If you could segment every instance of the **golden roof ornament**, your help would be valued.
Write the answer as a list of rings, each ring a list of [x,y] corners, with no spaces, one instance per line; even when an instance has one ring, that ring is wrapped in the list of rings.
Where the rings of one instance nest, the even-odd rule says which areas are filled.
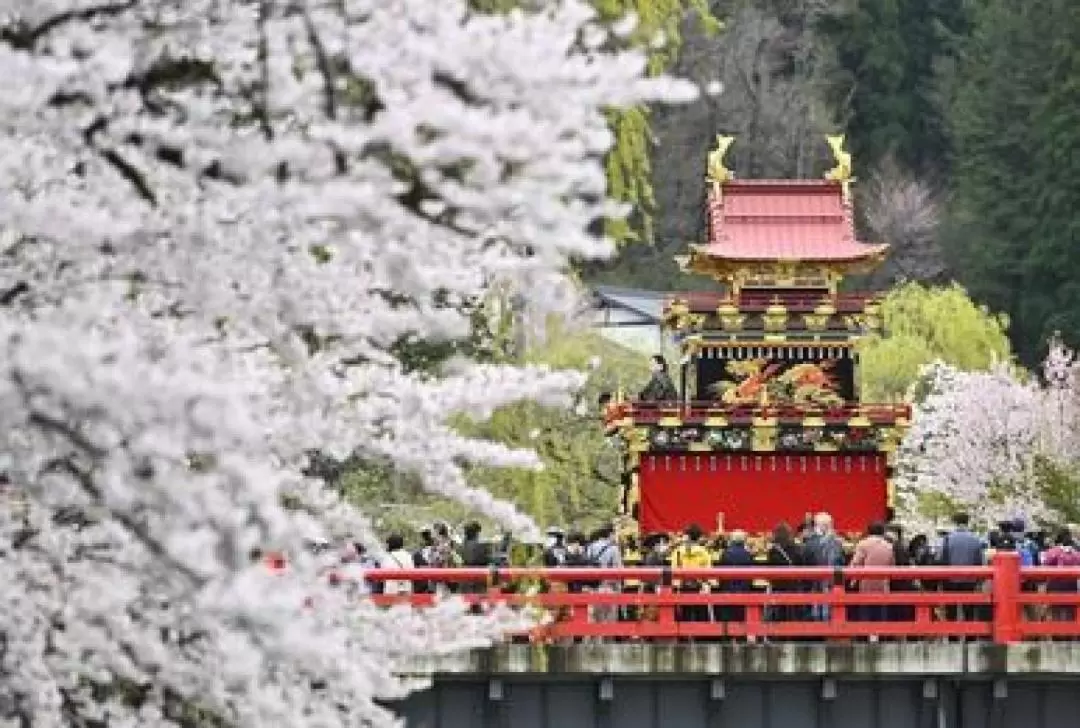
[[[716,135],[716,148],[708,154],[706,180],[714,186],[714,190],[718,192],[721,186],[726,182],[734,178],[733,172],[724,166],[724,158],[728,149],[734,141],[734,136]]]
[[[825,179],[841,182],[843,197],[845,202],[850,203],[850,188],[855,179],[853,175],[852,159],[851,154],[843,149],[845,135],[826,136],[828,143],[833,153],[837,165],[825,174]]]

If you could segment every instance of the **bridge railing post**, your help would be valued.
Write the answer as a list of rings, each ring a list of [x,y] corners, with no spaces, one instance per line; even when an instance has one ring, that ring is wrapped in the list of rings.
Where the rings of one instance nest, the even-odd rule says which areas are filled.
[[[666,637],[675,635],[677,631],[676,608],[673,604],[668,603],[668,597],[674,593],[672,573],[671,567],[665,566],[662,571],[661,579],[657,586],[656,591],[659,603],[657,610],[657,619],[658,627]]]
[[[1021,562],[1019,554],[1015,552],[999,551],[992,558],[993,573],[992,580],[992,629],[993,641],[997,644],[1010,644],[1020,641],[1022,634],[1020,621],[1022,612],[1019,602],[1021,594]]]

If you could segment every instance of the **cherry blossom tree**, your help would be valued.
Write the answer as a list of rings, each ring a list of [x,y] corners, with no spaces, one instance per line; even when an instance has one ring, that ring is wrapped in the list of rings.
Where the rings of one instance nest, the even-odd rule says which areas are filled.
[[[564,271],[569,260],[607,255],[611,246],[587,231],[607,213],[601,157],[611,142],[603,110],[653,100],[687,98],[688,88],[662,79],[643,79],[644,58],[615,52],[580,0],[551,1],[538,11],[478,15],[456,0],[0,0],[0,452],[6,477],[26,495],[29,516],[0,515],[0,721],[20,725],[180,725],[196,707],[232,726],[379,725],[393,719],[377,702],[401,697],[411,685],[394,674],[411,656],[474,646],[498,633],[512,617],[468,618],[450,601],[422,614],[352,603],[314,578],[316,565],[299,554],[287,575],[272,576],[251,563],[252,549],[294,544],[302,535],[343,533],[370,540],[365,518],[303,474],[310,451],[379,457],[420,475],[429,487],[525,532],[534,527],[526,517],[465,483],[463,465],[518,466],[536,463],[532,454],[460,436],[445,423],[455,411],[481,417],[516,399],[562,403],[581,378],[540,368],[514,369],[452,359],[437,373],[410,371],[396,353],[416,341],[451,340],[468,334],[469,306],[497,284],[520,291],[535,312],[561,311],[575,296]],[[72,511],[91,521],[79,530],[67,526]],[[305,504],[300,511],[281,506],[286,492]]]
[[[905,494],[938,493],[983,519],[992,520],[1022,516],[1040,519],[1058,519],[1062,515],[1054,510],[1041,477],[1047,464],[1056,469],[1073,470],[1076,465],[1080,431],[1080,368],[1073,353],[1055,340],[1040,377],[1029,376],[1004,362],[985,372],[965,372],[939,363],[924,371],[927,394],[915,409],[912,427],[899,452],[898,485]]]

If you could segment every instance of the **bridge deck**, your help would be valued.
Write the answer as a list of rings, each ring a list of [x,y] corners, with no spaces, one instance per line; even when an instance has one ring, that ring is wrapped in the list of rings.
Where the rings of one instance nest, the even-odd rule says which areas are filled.
[[[566,645],[505,644],[465,654],[429,657],[402,668],[405,674],[420,676],[503,676],[546,675],[553,678],[592,675],[667,677],[721,675],[739,676],[890,675],[931,676],[999,675],[1068,677],[1080,675],[1080,642],[1049,642],[999,645],[988,642],[915,642],[838,644],[778,643],[763,644],[673,643],[642,643],[632,644],[581,643]]]

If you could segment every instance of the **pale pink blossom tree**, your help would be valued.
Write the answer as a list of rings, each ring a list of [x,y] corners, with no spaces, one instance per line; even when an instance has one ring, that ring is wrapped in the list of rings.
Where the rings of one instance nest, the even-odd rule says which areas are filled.
[[[175,725],[177,705],[197,705],[238,726],[378,725],[392,718],[376,701],[401,697],[410,685],[395,670],[412,656],[475,646],[497,634],[506,621],[464,618],[453,602],[421,615],[351,603],[314,580],[315,566],[298,557],[288,574],[274,578],[250,562],[252,548],[286,546],[311,533],[372,537],[363,516],[302,474],[309,451],[381,457],[422,476],[429,486],[523,532],[534,528],[519,512],[466,485],[463,464],[533,465],[533,455],[458,436],[446,422],[457,411],[478,417],[519,398],[561,403],[581,379],[575,374],[454,362],[439,374],[411,372],[394,353],[404,341],[458,338],[469,330],[468,305],[498,284],[520,292],[535,312],[562,311],[575,295],[565,272],[570,259],[607,255],[611,246],[587,230],[609,212],[600,158],[611,142],[603,110],[650,100],[687,98],[687,89],[661,79],[643,80],[643,57],[612,53],[582,0],[552,0],[536,11],[481,16],[452,0],[0,0],[0,451],[5,472],[31,502],[30,521],[0,515],[0,722],[54,726],[98,720],[110,726]],[[60,524],[71,508],[91,514],[94,524],[77,531]],[[300,494],[304,511],[282,508],[285,492]],[[313,595],[315,610],[298,608]]]
[[[980,519],[991,521],[1019,516],[1054,520],[1061,516],[1047,503],[1045,485],[1040,479],[1040,462],[1071,472],[1080,462],[1076,447],[1080,439],[1080,392],[1077,386],[1079,370],[1073,353],[1055,340],[1045,362],[1041,378],[1029,375],[1004,362],[985,372],[966,372],[938,363],[924,371],[927,394],[916,407],[910,432],[900,448],[897,483],[903,494],[939,493]]]

